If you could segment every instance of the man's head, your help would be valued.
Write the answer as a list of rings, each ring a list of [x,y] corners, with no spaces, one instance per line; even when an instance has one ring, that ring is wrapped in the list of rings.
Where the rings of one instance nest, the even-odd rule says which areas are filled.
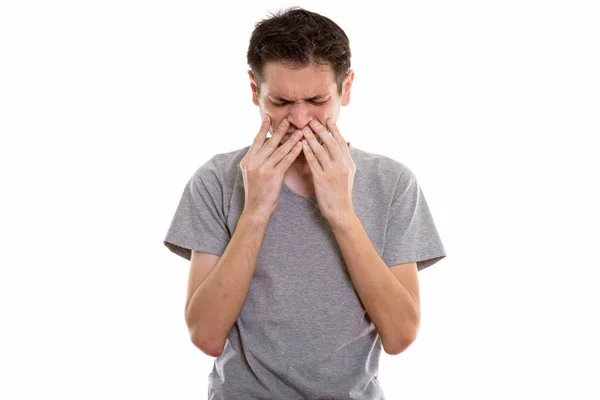
[[[247,56],[253,101],[259,107],[261,116],[266,114],[271,117],[271,134],[283,119],[287,118],[290,123],[289,131],[305,128],[310,120],[316,119],[324,125],[329,117],[336,123],[341,105],[346,106],[350,100],[350,90],[354,75],[350,67],[350,59],[351,55],[348,38],[342,29],[330,19],[321,15],[295,7],[280,12],[257,23],[250,40]]]

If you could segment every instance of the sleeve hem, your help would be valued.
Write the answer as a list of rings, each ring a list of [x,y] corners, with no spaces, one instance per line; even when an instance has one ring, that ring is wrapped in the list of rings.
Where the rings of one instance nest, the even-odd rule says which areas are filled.
[[[192,250],[213,254],[219,256],[223,254],[226,248],[227,244],[222,244],[215,242],[212,243],[206,242],[199,244],[190,244],[185,241],[172,238],[165,238],[162,243],[172,252],[191,262],[191,256]]]
[[[388,267],[411,262],[417,262],[417,266],[419,271],[420,271],[436,263],[446,257],[446,253],[444,249],[436,249],[423,253],[407,255],[403,255],[399,257],[391,258],[384,258],[383,260]]]

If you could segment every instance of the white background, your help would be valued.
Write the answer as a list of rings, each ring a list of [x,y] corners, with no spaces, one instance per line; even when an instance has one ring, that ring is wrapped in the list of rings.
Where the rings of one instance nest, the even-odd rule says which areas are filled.
[[[393,10],[385,2],[212,2],[208,6],[199,1],[14,1],[0,4],[1,259],[0,399],[206,399],[207,378],[214,361],[191,345],[183,317],[189,262],[169,252],[162,241],[188,178],[210,156],[249,145],[260,125],[258,110],[252,103],[245,55],[254,23],[285,6],[299,5],[334,19],[351,39],[355,77],[351,104],[342,110],[339,125],[343,135],[357,148],[389,156],[408,165],[419,179],[449,256],[421,273],[422,323],[417,341],[403,354],[381,358],[380,379],[388,399],[600,399],[598,305],[599,238],[598,147],[591,144],[600,134],[600,16],[593,1],[425,1],[396,3]]]

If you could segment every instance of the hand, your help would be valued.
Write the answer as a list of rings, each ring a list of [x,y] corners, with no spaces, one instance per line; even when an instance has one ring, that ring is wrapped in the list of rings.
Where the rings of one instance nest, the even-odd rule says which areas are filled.
[[[266,135],[269,130],[270,119],[266,114],[261,127],[250,148],[240,162],[245,190],[245,198],[244,211],[264,217],[270,218],[277,206],[285,172],[300,153],[303,145],[298,141],[302,138],[302,133],[298,130],[282,145],[277,147],[290,125],[286,118],[280,124],[271,138],[267,140]]]
[[[335,124],[328,120],[329,131],[316,120],[312,120],[303,130],[304,137],[303,144],[303,152],[312,173],[317,201],[322,214],[330,223],[341,221],[349,215],[354,212],[352,201],[352,191],[356,166],[351,156],[346,142]],[[319,144],[313,132],[321,139],[324,145]]]

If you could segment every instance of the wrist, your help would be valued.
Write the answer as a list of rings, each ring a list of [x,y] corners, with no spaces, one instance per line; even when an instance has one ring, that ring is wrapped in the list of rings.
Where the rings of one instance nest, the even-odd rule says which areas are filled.
[[[271,217],[272,213],[262,211],[258,210],[254,210],[244,209],[239,219],[243,218],[253,225],[267,225]]]
[[[347,208],[349,209],[338,211],[325,218],[333,229],[339,229],[337,228],[343,229],[347,227],[352,223],[354,218],[357,218],[356,214],[353,208]]]

